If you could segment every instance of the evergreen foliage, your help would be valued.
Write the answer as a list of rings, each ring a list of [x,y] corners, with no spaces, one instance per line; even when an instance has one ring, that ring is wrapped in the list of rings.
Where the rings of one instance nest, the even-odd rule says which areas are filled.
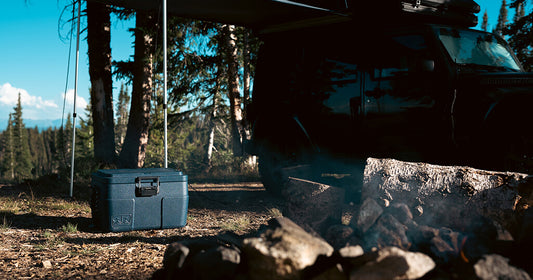
[[[234,156],[231,148],[230,117],[228,91],[227,58],[222,54],[221,39],[221,24],[172,17],[169,21],[169,52],[168,151],[170,167],[184,171],[187,175],[209,177],[211,173],[223,176],[232,173],[237,174],[245,169],[244,158]],[[25,128],[22,119],[22,108],[19,104],[11,115],[6,130],[0,133],[0,176],[4,179],[29,179],[58,174],[60,178],[69,178],[72,149],[72,119],[69,115],[64,126],[40,131],[36,128]],[[162,42],[156,42],[154,52],[154,77],[149,136],[144,167],[161,167],[163,163],[163,125]],[[94,136],[92,111],[89,105],[84,115],[79,117],[76,132],[75,163],[75,179],[88,178],[97,167],[94,157]],[[250,85],[244,85],[247,75],[253,76],[254,69],[253,65],[259,44],[258,40],[250,35],[248,30],[237,26],[235,31],[238,62],[239,88],[243,90],[243,110],[249,100]],[[129,88],[122,83],[115,105],[115,131],[116,153],[120,152],[127,126],[131,99]],[[114,74],[125,79],[131,78],[131,61],[114,62]],[[124,18],[132,15],[127,11],[119,11]],[[154,38],[160,40],[162,36],[155,34]],[[160,27],[152,32],[161,32]]]
[[[14,179],[15,175],[14,170],[15,160],[14,139],[13,124],[12,119],[12,115],[10,112],[7,127],[2,136],[2,142],[3,146],[2,151],[2,174],[4,178]]]
[[[532,29],[533,25],[533,11],[530,11],[529,14],[525,14],[525,9],[527,4],[526,0],[515,0],[511,3],[510,7],[515,9],[519,6],[518,10],[520,14],[519,18],[512,23],[504,30],[504,34],[509,36],[508,41],[519,59],[522,63],[526,71],[533,71],[533,33]]]
[[[494,32],[495,33],[501,36],[502,34],[503,36],[503,29],[504,31],[508,24],[508,13],[506,0],[502,0],[501,8],[500,9],[497,24],[495,29]]]
[[[488,27],[488,14],[486,10],[485,11],[483,15],[481,27],[482,30],[486,32]]]
[[[224,37],[222,24],[171,17],[169,21],[168,40],[168,79],[169,91],[168,114],[168,145],[169,167],[181,170],[192,177],[245,171],[244,158],[233,156],[229,97],[228,56],[223,52]],[[9,121],[5,130],[0,133],[0,176],[5,179],[21,180],[58,173],[61,177],[69,178],[72,144],[72,120],[69,115],[65,127],[42,130],[24,127],[20,95],[17,105],[9,116]],[[157,39],[153,51],[154,64],[153,89],[149,135],[144,167],[161,167],[163,163],[163,141],[162,58],[161,26],[154,26],[152,37]],[[497,25],[493,32],[506,35],[512,47],[527,70],[532,70],[533,60],[532,52],[533,42],[533,13],[525,14],[527,0],[513,0],[509,7],[515,9],[515,15],[509,24],[508,19],[507,2],[503,0]],[[252,36],[247,29],[238,26],[234,30],[239,68],[238,72],[244,113],[250,99],[246,83],[247,75],[253,77],[255,62],[260,41]],[[97,165],[94,159],[94,136],[92,110],[88,106],[85,116],[80,117],[76,140],[75,176],[88,178]],[[129,87],[122,83],[115,107],[115,152],[120,152],[127,128],[131,98]],[[131,83],[133,61],[114,62],[113,66],[115,77],[124,78],[127,84]],[[130,18],[135,14],[127,10],[113,10],[122,19]],[[481,29],[486,31],[488,27],[488,13],[484,11]]]
[[[122,146],[126,133],[129,111],[130,96],[128,93],[129,90],[127,86],[125,87],[124,83],[122,83],[120,88],[117,105],[116,106],[116,116],[115,135],[116,139],[115,142],[117,146],[116,148],[118,152]]]
[[[28,139],[28,133],[24,126],[23,119],[21,99],[20,92],[19,94],[17,104],[12,115],[13,119],[13,139],[14,161],[14,171],[15,179],[20,180],[26,179],[31,177],[32,169],[33,167]]]

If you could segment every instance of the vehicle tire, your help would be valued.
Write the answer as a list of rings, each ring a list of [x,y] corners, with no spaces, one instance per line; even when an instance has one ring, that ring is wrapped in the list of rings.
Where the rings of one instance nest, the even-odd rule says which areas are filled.
[[[281,196],[287,182],[288,182],[289,176],[294,177],[311,180],[313,175],[311,165],[309,160],[305,160],[301,157],[294,156],[292,157],[280,153],[274,152],[262,153],[258,159],[258,167],[262,182],[266,190],[271,194],[275,196]]]
[[[282,171],[283,166],[279,164],[274,157],[263,155],[258,158],[258,166],[259,172],[263,185],[267,191],[271,194],[275,196],[281,196],[282,191],[286,182],[287,182],[288,178],[283,176]]]
[[[530,132],[524,132],[524,134],[519,136],[511,137],[505,142],[502,156],[502,160],[504,167],[505,171],[510,171],[531,174],[533,173],[533,137]]]

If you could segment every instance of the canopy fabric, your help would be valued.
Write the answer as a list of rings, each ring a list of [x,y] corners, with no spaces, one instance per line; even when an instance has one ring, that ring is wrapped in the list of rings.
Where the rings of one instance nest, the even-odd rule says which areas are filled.
[[[169,14],[184,17],[238,25],[261,29],[287,23],[327,17],[343,17],[338,11],[346,10],[346,5],[344,0],[331,1],[310,1],[313,5],[304,3],[286,0],[167,0],[167,9]],[[161,9],[162,1],[144,0],[89,0],[137,10],[157,10]]]

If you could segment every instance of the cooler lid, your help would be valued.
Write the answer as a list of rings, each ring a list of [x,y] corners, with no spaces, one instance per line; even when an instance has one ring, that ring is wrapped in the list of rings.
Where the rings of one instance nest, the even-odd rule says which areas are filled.
[[[111,184],[124,184],[135,183],[137,178],[159,178],[159,182],[180,182],[187,181],[187,176],[180,171],[175,170],[170,168],[141,168],[139,169],[105,169],[99,170],[92,174],[93,179],[98,178],[107,182]]]

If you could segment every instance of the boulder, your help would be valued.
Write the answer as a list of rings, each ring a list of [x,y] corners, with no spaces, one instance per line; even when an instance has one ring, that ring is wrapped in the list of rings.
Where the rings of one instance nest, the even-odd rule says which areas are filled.
[[[243,244],[242,253],[247,265],[248,277],[251,279],[299,279],[303,270],[307,267],[313,265],[319,256],[331,256],[333,249],[328,243],[323,240],[308,233],[289,219],[284,217],[269,220],[269,226],[258,237],[244,239]]]
[[[512,233],[516,233],[520,220],[516,215],[527,206],[526,198],[529,198],[529,193],[523,193],[523,189],[531,192],[531,188],[522,187],[531,183],[531,178],[526,174],[507,172],[496,172],[458,166],[442,166],[423,163],[406,162],[390,159],[382,159],[368,158],[364,173],[364,180],[362,192],[362,199],[371,198],[380,201],[400,202],[405,204],[411,209],[423,214],[420,218],[425,219],[424,224],[436,224],[458,228],[465,228],[477,217],[482,216],[493,219],[502,225]]]
[[[363,202],[357,215],[357,219],[352,219],[351,224],[356,230],[362,234],[364,233],[373,225],[383,212],[383,208],[372,198],[368,197]]]
[[[185,278],[192,279],[233,279],[238,265],[240,261],[240,251],[236,249],[233,245],[221,246],[219,240],[201,239],[196,240],[187,240],[179,242],[174,242],[167,246],[163,259],[163,268],[152,279],[181,279]]]
[[[234,279],[240,262],[240,252],[232,248],[224,246],[217,246],[197,253],[193,257],[191,261],[192,270],[194,271],[194,275],[193,279],[206,280],[226,280]]]
[[[408,206],[404,203],[393,203],[388,207],[386,208],[386,212],[390,214],[394,217],[401,223],[405,225],[406,225],[410,224],[413,219],[413,216],[411,211]]]
[[[380,250],[364,254],[358,261],[362,263],[362,265],[354,268],[350,273],[350,280],[367,279],[417,279],[423,276],[434,268],[435,264],[432,259],[423,253],[406,251],[396,247],[386,247]]]
[[[284,215],[308,231],[314,231],[320,234],[324,232],[332,223],[341,220],[342,210],[342,205],[344,201],[344,190],[340,188],[327,185],[311,181],[300,179],[290,177],[283,192],[283,194],[287,201],[286,211]]]
[[[474,269],[477,277],[482,280],[503,279],[526,280],[531,280],[530,276],[524,271],[508,264],[508,259],[496,254],[492,254],[490,255],[486,255],[481,259],[474,265]]]
[[[397,246],[401,248],[408,248],[411,244],[408,238],[406,233],[408,228],[391,215],[389,214],[383,214],[378,220],[365,234],[364,238],[365,242],[365,249],[370,249],[371,247],[375,247],[379,248],[387,246]]]
[[[333,246],[334,249],[339,249],[344,247],[348,245],[354,245],[359,243],[359,242],[354,235],[354,230],[349,226],[339,224],[331,226],[327,229],[324,238],[329,244]]]

